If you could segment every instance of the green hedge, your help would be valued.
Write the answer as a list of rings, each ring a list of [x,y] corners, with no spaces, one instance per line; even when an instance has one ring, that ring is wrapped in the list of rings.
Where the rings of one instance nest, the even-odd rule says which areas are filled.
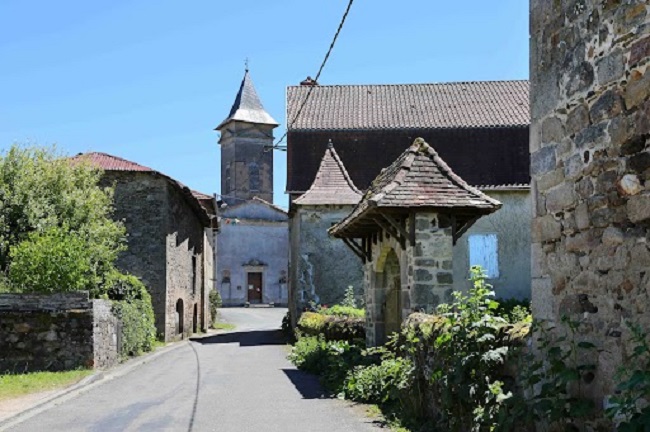
[[[317,336],[321,335],[328,341],[340,340],[351,341],[360,339],[365,340],[365,319],[352,317],[333,315],[325,315],[321,313],[313,312],[304,312],[301,317],[297,325],[298,329],[301,334],[312,336]]]

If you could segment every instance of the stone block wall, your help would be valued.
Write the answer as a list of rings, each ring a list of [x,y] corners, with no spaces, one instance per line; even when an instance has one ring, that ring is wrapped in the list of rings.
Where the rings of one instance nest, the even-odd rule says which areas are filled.
[[[415,214],[415,246],[406,241],[403,248],[398,240],[384,232],[372,246],[372,260],[364,264],[364,287],[366,302],[366,341],[371,346],[380,344],[385,341],[396,321],[398,325],[413,312],[432,312],[439,304],[449,302],[453,291],[453,243],[450,220],[447,216],[432,212],[420,212]],[[400,313],[397,320],[388,316],[389,305],[393,300],[388,294],[395,280],[393,276],[387,277],[386,272],[393,271],[390,264],[394,255],[397,259],[400,291],[399,296]],[[410,220],[406,220],[406,233],[411,231]]]
[[[290,305],[292,316],[296,316],[312,301],[319,304],[330,305],[341,303],[348,287],[352,285],[356,295],[360,300],[363,295],[363,265],[360,259],[347,247],[343,241],[329,236],[327,230],[335,223],[339,222],[352,211],[353,206],[337,206],[324,205],[320,206],[300,206],[292,216],[289,225],[291,247],[290,248]]]
[[[109,368],[118,363],[118,319],[112,314],[109,300],[89,300],[87,292],[50,295],[22,294],[0,294],[0,372],[17,372],[47,370],[68,370],[78,368]]]
[[[531,0],[531,135],[530,144],[533,197],[532,248],[532,282],[533,313],[536,318],[557,321],[564,315],[581,320],[587,330],[580,336],[598,345],[596,380],[583,386],[601,407],[614,387],[614,374],[630,352],[629,333],[624,322],[629,321],[650,328],[650,316],[647,312],[650,288],[650,43],[650,6],[646,0],[573,0],[565,1]]]

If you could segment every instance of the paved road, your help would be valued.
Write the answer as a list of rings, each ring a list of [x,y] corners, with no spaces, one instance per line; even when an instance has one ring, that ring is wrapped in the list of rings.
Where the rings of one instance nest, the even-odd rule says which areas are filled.
[[[127,431],[312,432],[369,432],[378,430],[362,413],[345,402],[324,397],[316,378],[296,370],[286,359],[287,348],[278,330],[285,308],[252,308],[248,309],[223,309],[223,319],[238,326],[233,332],[215,335],[191,341],[121,376],[112,379],[19,424],[9,430],[13,432],[64,431]]]

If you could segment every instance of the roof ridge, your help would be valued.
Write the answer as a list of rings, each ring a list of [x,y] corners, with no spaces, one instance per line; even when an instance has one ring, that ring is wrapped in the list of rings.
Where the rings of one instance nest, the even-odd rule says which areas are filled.
[[[139,166],[140,167],[145,168],[151,171],[157,172],[161,174],[160,172],[152,168],[127,159],[104,152],[92,151],[93,152],[80,153],[75,157],[90,155],[94,154],[106,156],[120,161]]]
[[[308,89],[312,87],[315,89],[322,88],[345,87],[383,87],[406,86],[438,85],[450,85],[473,84],[498,83],[530,83],[529,79],[502,79],[498,80],[481,80],[459,81],[426,82],[414,83],[392,83],[370,84],[319,84],[315,86],[293,85],[286,86],[289,88],[303,88]]]

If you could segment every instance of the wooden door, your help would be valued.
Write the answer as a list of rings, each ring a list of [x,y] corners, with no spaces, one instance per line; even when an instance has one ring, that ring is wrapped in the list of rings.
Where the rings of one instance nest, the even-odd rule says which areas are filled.
[[[248,291],[248,302],[252,304],[262,302],[262,273],[257,272],[248,273],[248,281],[247,285]]]

